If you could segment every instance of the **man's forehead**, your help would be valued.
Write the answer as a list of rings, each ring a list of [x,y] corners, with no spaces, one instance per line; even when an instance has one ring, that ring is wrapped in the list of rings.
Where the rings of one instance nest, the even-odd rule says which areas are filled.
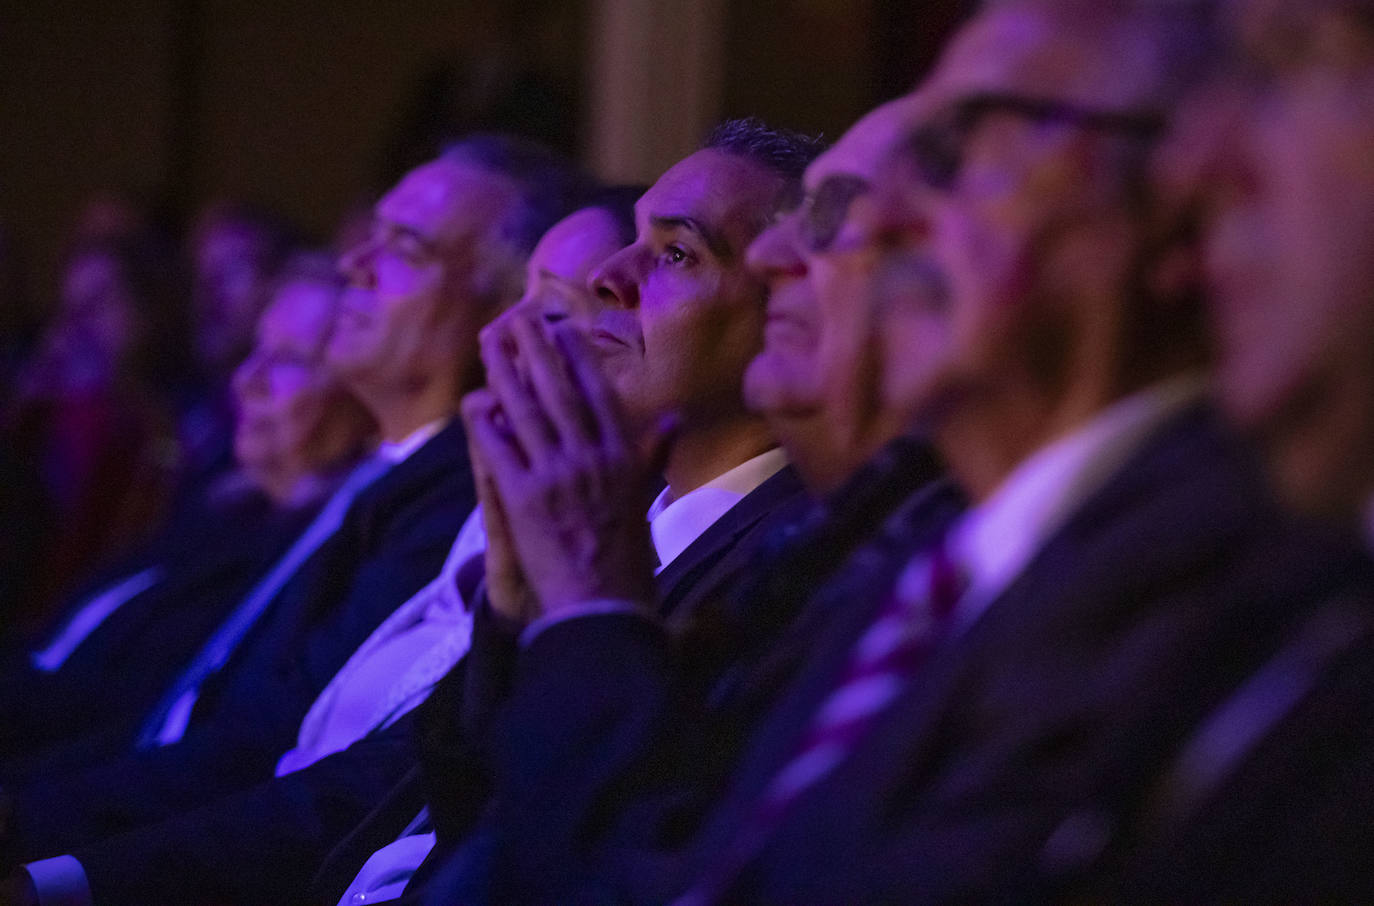
[[[586,208],[578,211],[556,224],[542,236],[528,260],[528,269],[531,275],[546,272],[566,281],[581,282],[589,269],[620,248],[621,242],[618,227],[610,214],[598,208]]]
[[[1009,94],[1058,100],[1094,108],[1135,109],[1157,91],[1159,61],[1157,49],[1149,35],[1133,31],[1122,13],[1081,4],[1013,2],[995,7],[972,20],[954,36],[926,86],[931,93],[952,100],[979,94]]]
[[[1248,62],[1271,71],[1298,69],[1323,64],[1348,67],[1352,64],[1368,69],[1374,59],[1374,9],[1367,0],[1312,0],[1299,4],[1277,0],[1234,0],[1225,6],[1225,23]]]
[[[652,226],[656,218],[690,219],[711,230],[731,234],[737,226],[752,224],[767,217],[780,187],[780,177],[744,157],[707,149],[695,153],[674,165],[640,198],[635,207],[637,225],[641,231]]]
[[[378,220],[413,230],[429,238],[440,239],[452,233],[473,214],[480,219],[494,213],[494,208],[506,199],[507,181],[474,165],[454,161],[438,160],[421,166],[409,173],[377,203],[374,213]]]
[[[884,104],[865,115],[843,134],[836,144],[822,154],[807,168],[803,183],[809,191],[814,191],[831,176],[842,174],[872,180],[877,176],[884,161],[934,107],[930,93],[922,89]]]

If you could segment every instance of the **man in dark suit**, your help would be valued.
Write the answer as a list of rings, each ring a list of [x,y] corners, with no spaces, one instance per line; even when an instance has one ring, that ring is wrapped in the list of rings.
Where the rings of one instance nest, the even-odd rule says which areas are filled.
[[[744,409],[740,389],[744,369],[762,339],[763,285],[745,273],[742,248],[783,198],[814,151],[815,145],[750,122],[733,122],[716,130],[704,150],[671,170],[637,204],[641,238],[598,267],[582,295],[591,317],[572,320],[604,350],[600,366],[614,376],[618,403],[628,412],[634,434],[650,434],[666,413],[679,415],[663,469],[668,486],[650,508],[650,530],[661,566],[655,581],[659,609],[679,623],[689,623],[702,601],[712,599],[740,575],[764,537],[799,495],[800,487],[790,469],[771,478],[733,504],[730,488],[747,479],[751,486],[786,460],[761,417]],[[477,760],[468,758],[476,734],[471,717],[461,729],[431,732],[423,779],[441,848],[461,834],[462,814],[470,815],[486,801]],[[517,648],[513,631],[495,647],[481,628],[501,618],[493,616],[480,624],[467,669],[469,686],[447,712],[481,712],[478,700],[506,681],[500,666]],[[541,329],[537,321],[508,318],[493,326],[483,343],[491,383],[509,382],[512,362],[538,367],[529,357],[548,354],[526,344]],[[517,613],[524,579],[488,556],[487,586],[493,603],[506,621]],[[325,873],[347,883],[371,849],[390,841],[402,827],[394,821],[389,830],[333,858]],[[492,394],[473,395],[468,417],[487,417]],[[651,242],[693,258],[691,265],[663,260]],[[674,262],[684,271],[676,283],[662,284],[663,267]],[[685,549],[671,535],[698,531],[711,526]],[[501,532],[500,510],[484,509],[488,525]],[[628,494],[642,494],[632,473],[625,473]],[[368,891],[365,872],[356,882]]]
[[[803,671],[753,733],[725,783],[680,785],[667,817],[625,789],[664,786],[664,766],[646,760],[570,800],[563,777],[593,775],[638,737],[660,733],[688,740],[705,732],[678,703],[671,649],[644,616],[576,615],[578,604],[553,585],[535,595],[543,612],[568,614],[524,649],[519,680],[492,747],[496,808],[426,901],[908,902],[1032,898],[1054,893],[1140,805],[1150,779],[1200,717],[1274,651],[1286,631],[1318,602],[1370,582],[1363,559],[1289,522],[1271,500],[1248,454],[1200,404],[1205,345],[1195,296],[1176,257],[1189,251],[1138,192],[1158,116],[1197,70],[1189,11],[1078,3],[1022,2],[995,6],[962,31],[912,104],[911,130],[874,193],[855,199],[849,220],[820,254],[896,307],[909,307],[922,419],[975,505],[938,541],[862,561],[821,595]],[[512,536],[536,587],[560,555],[576,561],[580,537],[551,538],[519,507],[510,507]],[[541,472],[542,493],[602,514],[613,507],[594,478],[576,474],[576,490]],[[602,407],[543,395],[544,418],[561,425],[596,418]],[[586,599],[635,598],[635,587],[589,576],[580,588]]]
[[[346,659],[386,616],[435,574],[474,498],[461,427],[454,418],[459,399],[479,371],[475,336],[483,324],[515,299],[527,250],[572,193],[567,167],[540,149],[504,139],[476,138],[460,143],[409,175],[377,204],[373,234],[341,262],[351,281],[327,351],[332,366],[375,417],[384,441],[378,455],[358,469],[332,501],[341,521],[334,527],[315,522],[299,542],[308,547],[225,658],[185,692],[175,686],[147,727],[156,746],[73,777],[53,778],[9,790],[5,843],[19,858],[46,855],[126,828],[166,818],[269,777],[278,757],[292,744],[307,708]],[[72,861],[60,862],[58,883],[72,879]],[[186,721],[187,697],[195,708]],[[323,527],[312,548],[309,536]]]
[[[335,318],[341,286],[329,261],[301,256],[286,267],[259,327],[255,349],[234,381],[239,413],[235,433],[236,472],[220,481],[162,531],[158,539],[87,586],[58,627],[9,674],[0,695],[0,748],[6,762],[0,774],[10,780],[36,772],[49,776],[87,761],[94,764],[128,746],[137,721],[227,614],[305,528],[325,498],[373,440],[373,420],[324,366],[324,352]],[[80,740],[55,750],[53,746],[74,736]],[[14,760],[24,752],[27,771]]]
[[[1201,212],[1211,309],[1219,349],[1219,391],[1228,416],[1258,440],[1286,503],[1372,539],[1370,443],[1374,441],[1374,388],[1367,353],[1374,334],[1371,161],[1371,6],[1366,2],[1289,4],[1243,2],[1232,9],[1230,63],[1256,77],[1244,83],[1216,80],[1182,112],[1158,166],[1167,198]],[[1278,652],[1207,716],[1158,778],[1148,810],[1136,824],[1121,829],[1099,863],[1097,896],[1121,901],[1364,902],[1374,896],[1369,854],[1374,845],[1374,612],[1367,597],[1340,600],[1297,625]]]
[[[78,850],[98,902],[135,902],[161,897],[185,902],[231,900],[259,902],[300,902],[312,867],[304,847],[330,841],[317,825],[334,825],[346,801],[356,801],[385,758],[405,757],[404,730],[398,726],[300,772],[160,826],[136,831]],[[713,431],[689,430],[674,441],[677,457],[724,461],[729,467],[705,484],[653,509],[651,521],[661,567],[656,579],[665,609],[685,620],[701,600],[720,595],[720,586],[742,573],[774,523],[799,502],[801,485],[774,447],[732,465],[728,460],[762,436],[757,416],[713,412]],[[624,245],[623,230],[633,231],[633,222],[617,227],[607,208],[591,208],[561,221],[538,243],[528,265],[526,298],[502,322],[524,315],[579,324],[590,333],[600,312],[611,306],[588,288],[588,272]],[[343,868],[346,884],[368,855],[400,833],[429,797],[436,819],[472,805],[461,800],[482,786],[478,778],[463,776],[477,766],[462,763],[462,738],[446,722],[462,704],[466,665],[461,663],[421,710],[426,732],[443,737],[427,745],[426,776],[406,783],[391,796],[397,820],[373,822],[380,836]],[[761,155],[771,140],[779,172],[799,171],[812,147],[788,136],[750,127],[733,141],[752,140]],[[759,307],[737,298],[732,308],[683,313],[688,336],[726,318],[758,329]],[[685,384],[680,393],[635,401],[648,406],[699,412],[705,402],[692,394],[716,393],[715,384]],[[713,381],[728,381],[733,369],[736,396],[748,350],[731,364],[720,363],[710,376]],[[667,369],[679,347],[666,344],[653,352],[657,366]],[[743,200],[746,212],[783,194],[772,190],[759,198]],[[758,284],[741,283],[741,292],[757,292]],[[652,426],[654,412],[646,411],[640,422]],[[496,633],[495,645],[515,644]]]

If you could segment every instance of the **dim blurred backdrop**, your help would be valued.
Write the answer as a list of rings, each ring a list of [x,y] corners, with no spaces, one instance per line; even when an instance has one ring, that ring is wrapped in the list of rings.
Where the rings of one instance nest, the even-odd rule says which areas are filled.
[[[299,0],[271,4],[255,0],[18,0],[0,4],[0,314],[6,334],[28,330],[50,305],[61,252],[76,226],[100,230],[125,217],[152,216],[179,230],[212,201],[236,200],[277,212],[311,234],[327,240],[343,217],[432,150],[437,140],[474,128],[524,132],[577,155],[598,175],[617,180],[648,180],[692,147],[714,120],[754,114],[779,125],[835,136],[864,110],[905,88],[930,62],[933,50],[967,4],[958,0],[449,0]]]

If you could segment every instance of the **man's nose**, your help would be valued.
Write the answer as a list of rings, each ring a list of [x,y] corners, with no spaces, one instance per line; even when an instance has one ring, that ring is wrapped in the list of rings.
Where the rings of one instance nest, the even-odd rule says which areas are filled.
[[[375,289],[375,274],[374,265],[377,243],[375,239],[369,237],[358,243],[343,253],[338,260],[337,267],[353,286],[368,289]]]
[[[1255,134],[1247,116],[1262,100],[1254,88],[1231,81],[1222,82],[1193,96],[1175,115],[1171,134],[1157,150],[1151,163],[1152,185],[1162,200],[1179,208],[1230,196],[1245,196],[1254,188],[1255,165],[1246,151],[1252,145]]]
[[[877,180],[873,190],[855,199],[851,206],[849,213],[855,236],[864,242],[879,245],[905,245],[922,242],[929,237],[931,230],[929,196],[932,192],[920,183],[919,179],[910,174],[891,174],[889,178]]]
[[[592,293],[604,304],[635,310],[639,305],[638,284],[641,268],[642,249],[636,244],[625,248],[610,257],[589,275],[588,286]]]
[[[234,371],[232,382],[235,395],[241,398],[249,393],[262,391],[265,385],[266,363],[263,357],[255,351],[249,354]]]
[[[784,276],[801,277],[807,273],[805,262],[798,249],[795,216],[787,215],[769,226],[755,238],[746,251],[746,263],[749,270],[757,277],[765,281]]]

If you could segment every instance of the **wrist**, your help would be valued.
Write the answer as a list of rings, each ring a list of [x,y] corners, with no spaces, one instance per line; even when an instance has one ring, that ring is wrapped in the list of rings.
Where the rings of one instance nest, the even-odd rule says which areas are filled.
[[[651,578],[647,581],[637,582],[633,581],[575,582],[551,583],[549,590],[539,595],[536,617],[540,619],[557,617],[570,612],[576,613],[586,609],[588,605],[603,602],[614,602],[626,609],[633,608],[648,611],[655,596]]]
[[[634,599],[614,599],[602,598],[585,600],[565,606],[556,612],[545,614],[524,628],[519,637],[519,643],[522,648],[528,647],[537,638],[550,628],[590,618],[629,618],[637,620],[655,620],[653,612],[645,601]]]

